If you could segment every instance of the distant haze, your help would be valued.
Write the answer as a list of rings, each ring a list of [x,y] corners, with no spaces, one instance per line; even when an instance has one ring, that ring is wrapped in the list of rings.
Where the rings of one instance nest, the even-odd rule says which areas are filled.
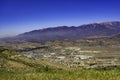
[[[22,33],[27,32],[33,30],[45,28],[49,27],[64,26],[64,25],[69,26],[78,26],[82,24],[94,23],[95,22],[114,21],[120,21],[120,1],[118,0],[0,0],[0,38],[3,37],[7,37],[16,35]]]

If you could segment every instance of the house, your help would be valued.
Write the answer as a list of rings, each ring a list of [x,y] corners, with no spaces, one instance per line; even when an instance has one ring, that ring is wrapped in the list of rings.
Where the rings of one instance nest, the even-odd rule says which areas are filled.
[[[93,57],[94,56],[82,55],[75,55],[75,57],[74,58],[78,60],[79,59],[89,59]]]
[[[65,59],[65,56],[58,56],[57,58],[61,59]]]

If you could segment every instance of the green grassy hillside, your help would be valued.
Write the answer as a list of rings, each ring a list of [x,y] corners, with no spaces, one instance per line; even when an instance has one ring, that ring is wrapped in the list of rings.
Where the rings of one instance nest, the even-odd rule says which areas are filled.
[[[68,71],[61,71],[57,72],[59,71],[52,72],[54,71],[36,72],[38,73],[34,72],[35,73],[31,72],[33,73],[18,73],[4,72],[0,72],[0,80],[120,80],[120,75],[119,77],[120,73],[120,70],[109,70],[105,71],[101,70],[79,70],[77,71],[70,71],[72,72]]]

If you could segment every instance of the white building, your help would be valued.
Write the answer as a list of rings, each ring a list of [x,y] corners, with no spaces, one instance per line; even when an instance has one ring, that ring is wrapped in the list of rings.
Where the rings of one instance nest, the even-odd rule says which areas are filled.
[[[88,59],[93,57],[94,56],[82,55],[75,55],[75,59]]]

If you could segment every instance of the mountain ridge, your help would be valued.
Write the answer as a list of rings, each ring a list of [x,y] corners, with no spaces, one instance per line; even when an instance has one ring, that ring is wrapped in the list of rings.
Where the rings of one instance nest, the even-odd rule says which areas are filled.
[[[114,35],[118,35],[116,34],[120,33],[120,21],[112,21],[110,22],[103,22],[97,23],[85,24],[78,26],[61,26],[49,28],[39,29],[40,30],[35,30],[28,32],[23,33],[18,35],[11,39],[16,40],[34,41],[43,41],[58,40],[66,40],[64,39],[73,40],[88,38],[90,38],[99,37],[97,38],[104,37],[112,37]]]

